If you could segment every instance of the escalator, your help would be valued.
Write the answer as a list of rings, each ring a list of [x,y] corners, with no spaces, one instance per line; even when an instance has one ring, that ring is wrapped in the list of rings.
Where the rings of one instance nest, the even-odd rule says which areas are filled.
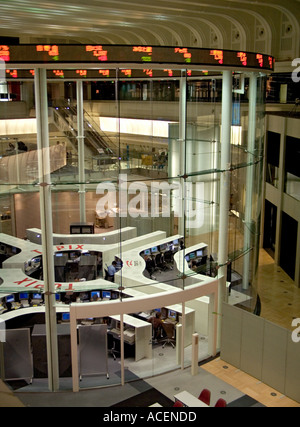
[[[83,122],[85,147],[89,150],[92,156],[103,155],[111,158],[112,159],[118,155],[118,147],[101,129],[94,119],[83,109],[83,114],[84,118]],[[58,128],[69,140],[74,150],[78,153],[77,126],[77,106],[64,105],[62,106],[54,106],[53,111],[54,123]]]

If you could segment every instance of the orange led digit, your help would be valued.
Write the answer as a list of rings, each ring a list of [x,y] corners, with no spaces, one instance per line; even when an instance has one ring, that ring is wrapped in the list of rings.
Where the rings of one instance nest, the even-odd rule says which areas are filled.
[[[0,45],[0,59],[7,62],[8,61],[10,60],[10,51],[8,46],[4,45]]]
[[[210,50],[210,55],[214,56],[214,59],[218,61],[221,64],[223,64],[223,51],[221,50]]]
[[[239,52],[238,51],[237,56],[240,60],[242,64],[242,65],[246,66],[247,64],[247,56],[245,52]]]
[[[131,69],[125,69],[121,70],[121,72],[122,73],[127,77],[131,77],[132,71]]]
[[[176,53],[182,54],[184,58],[184,61],[188,63],[192,62],[191,61],[192,55],[188,50],[187,48],[175,48],[174,51]]]
[[[103,75],[101,76],[109,77],[110,73],[109,70],[99,70],[99,74]]]
[[[92,45],[86,45],[86,51],[89,52],[93,52],[93,56],[98,57],[98,60],[103,62],[108,60],[107,50],[103,50],[103,46],[101,45],[94,46]]]
[[[147,76],[152,77],[153,75],[153,71],[149,69],[144,69],[143,71]]]

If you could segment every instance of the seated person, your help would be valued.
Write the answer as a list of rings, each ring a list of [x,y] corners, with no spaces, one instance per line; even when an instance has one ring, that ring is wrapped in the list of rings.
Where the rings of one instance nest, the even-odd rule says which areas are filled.
[[[197,262],[194,260],[193,262],[192,260],[191,269],[196,272],[197,272],[198,268],[197,266]]]
[[[153,328],[153,336],[155,340],[160,337],[162,328],[163,321],[161,318],[161,313],[156,311],[155,316],[149,317],[151,318],[147,321],[150,322],[152,324]]]

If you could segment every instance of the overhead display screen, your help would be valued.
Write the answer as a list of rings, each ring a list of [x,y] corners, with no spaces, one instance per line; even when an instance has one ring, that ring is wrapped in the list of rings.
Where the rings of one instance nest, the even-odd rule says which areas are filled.
[[[258,53],[211,49],[175,47],[118,45],[51,45],[40,44],[38,45],[0,45],[0,60],[5,61],[8,67],[11,64],[39,64],[56,63],[59,69],[59,64],[77,63],[80,64],[99,64],[102,68],[105,63],[110,64],[114,63],[139,64],[145,64],[149,70],[152,64],[170,64],[183,65],[185,68],[197,66],[210,66],[223,68],[228,67],[232,67],[236,69],[243,68],[255,68],[263,70],[273,71],[274,67],[274,57]]]

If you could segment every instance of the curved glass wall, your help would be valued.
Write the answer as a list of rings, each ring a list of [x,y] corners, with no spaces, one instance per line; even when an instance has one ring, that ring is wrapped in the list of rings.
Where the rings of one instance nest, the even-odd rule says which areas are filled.
[[[48,353],[63,334],[67,336],[69,360],[62,359],[59,345],[51,356],[58,361],[58,378],[67,380],[70,389],[118,384],[186,367],[215,353],[219,346],[216,329],[218,284],[225,273],[225,300],[252,312],[257,309],[256,274],[258,263],[264,135],[264,102],[266,76],[261,73],[232,74],[231,97],[225,102],[232,111],[228,150],[230,160],[223,168],[222,158],[222,117],[224,111],[223,71],[200,71],[197,78],[177,69],[161,70],[161,78],[134,79],[130,77],[133,70],[102,70],[101,79],[84,80],[84,70],[69,70],[83,78],[67,79],[63,70],[47,70],[46,87],[37,79],[20,81],[21,94],[18,101],[1,103],[1,139],[0,180],[1,318],[9,329],[17,329],[27,325],[34,354],[33,379],[48,377],[47,360],[39,361],[35,358],[41,334],[47,342]],[[219,217],[225,213],[220,210],[224,174],[229,177],[225,203],[228,228],[223,230]],[[220,262],[220,228],[227,241],[225,262]],[[47,312],[56,317],[56,330],[49,339],[47,325],[55,322],[47,317]],[[47,328],[39,335],[37,324],[45,324]],[[94,336],[99,337],[99,345],[94,344]],[[192,340],[195,333],[198,338],[197,344]]]

